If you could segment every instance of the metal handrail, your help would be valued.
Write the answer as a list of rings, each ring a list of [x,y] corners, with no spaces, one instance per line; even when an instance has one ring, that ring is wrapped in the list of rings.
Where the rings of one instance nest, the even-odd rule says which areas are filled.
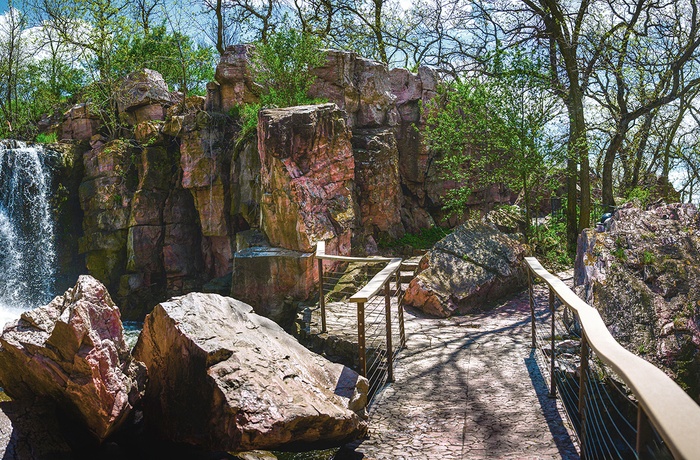
[[[327,333],[325,300],[323,290],[323,281],[324,275],[323,260],[328,260],[346,262],[387,262],[387,265],[364,286],[351,297],[348,301],[356,304],[357,312],[358,348],[360,372],[363,376],[367,376],[367,356],[365,331],[365,304],[369,302],[371,298],[381,293],[384,298],[386,337],[388,382],[393,381],[393,351],[390,306],[391,289],[390,285],[392,278],[396,278],[396,295],[400,298],[401,288],[400,271],[403,260],[399,258],[373,257],[356,257],[332,255],[325,254],[325,241],[317,241],[316,246],[316,257],[318,262],[319,284],[319,302],[321,313],[322,333]],[[399,301],[398,312],[400,343],[400,347],[405,346],[406,338],[403,311]]]
[[[578,314],[582,331],[582,346],[588,346],[594,350],[598,357],[618,375],[631,390],[636,397],[640,411],[638,422],[647,416],[676,459],[700,459],[700,437],[698,433],[700,426],[700,407],[664,372],[652,364],[627,350],[613,338],[597,310],[586,303],[558,278],[547,271],[535,257],[525,257],[525,263],[531,273],[540,278],[549,286],[550,290],[562,303],[571,308]]]

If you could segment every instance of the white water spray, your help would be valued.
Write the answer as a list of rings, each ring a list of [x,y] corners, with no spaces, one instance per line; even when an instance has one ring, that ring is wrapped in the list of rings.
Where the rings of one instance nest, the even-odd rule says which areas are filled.
[[[55,269],[54,227],[49,203],[50,187],[50,173],[45,161],[46,155],[40,146],[30,146],[18,141],[0,141],[0,329],[6,322],[18,317],[21,312],[44,304],[51,300],[53,293]]]

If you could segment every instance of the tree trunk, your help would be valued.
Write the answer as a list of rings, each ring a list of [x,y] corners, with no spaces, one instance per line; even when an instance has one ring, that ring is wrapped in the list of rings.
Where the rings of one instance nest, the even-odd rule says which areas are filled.
[[[623,118],[618,122],[616,130],[605,153],[602,174],[602,203],[606,213],[610,208],[615,207],[613,185],[613,170],[615,157],[620,148],[627,133],[629,125],[628,121]]]

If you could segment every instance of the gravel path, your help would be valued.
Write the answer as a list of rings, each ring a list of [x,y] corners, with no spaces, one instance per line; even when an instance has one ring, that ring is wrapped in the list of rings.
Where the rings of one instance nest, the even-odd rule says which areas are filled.
[[[407,348],[401,352],[395,370],[395,383],[388,386],[377,397],[371,408],[369,438],[338,455],[335,459],[468,459],[575,459],[579,457],[568,431],[569,423],[563,419],[563,409],[558,401],[547,397],[548,389],[530,346],[530,314],[526,291],[486,313],[445,319],[425,318],[415,311],[406,311]],[[538,287],[535,295],[544,296],[546,291]]]

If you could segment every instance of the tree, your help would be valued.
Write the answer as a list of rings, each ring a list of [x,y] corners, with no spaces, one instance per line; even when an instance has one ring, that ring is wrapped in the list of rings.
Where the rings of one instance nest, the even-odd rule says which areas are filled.
[[[26,59],[27,49],[23,32],[26,26],[26,16],[13,7],[12,0],[8,4],[9,10],[4,16],[0,16],[0,110],[6,123],[0,129],[12,132],[18,120],[19,114],[19,87],[23,69],[21,64]]]

